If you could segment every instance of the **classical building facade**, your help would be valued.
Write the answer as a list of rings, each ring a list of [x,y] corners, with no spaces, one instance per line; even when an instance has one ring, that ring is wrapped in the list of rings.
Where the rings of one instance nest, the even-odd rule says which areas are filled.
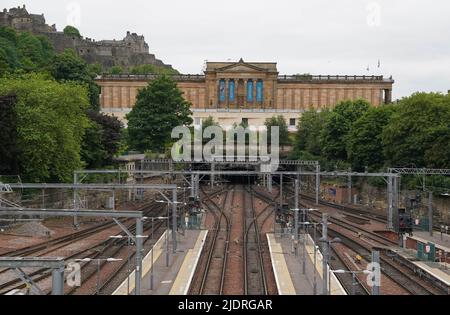
[[[390,78],[386,79],[381,76],[347,76],[323,75],[319,76],[311,75],[279,75],[276,63],[268,62],[245,62],[241,59],[237,62],[208,62],[203,75],[177,75],[173,77],[184,94],[185,99],[192,103],[193,118],[196,125],[200,125],[201,121],[211,116],[223,126],[228,126],[245,121],[250,125],[262,126],[267,118],[279,115],[283,115],[291,128],[295,128],[299,118],[303,112],[311,108],[319,110],[332,107],[340,101],[345,100],[365,99],[375,106],[391,102],[392,89],[394,81]],[[138,90],[143,87],[147,86],[148,82],[154,79],[155,75],[106,75],[100,77],[96,80],[101,89],[101,107],[103,112],[113,115],[121,119],[131,110],[135,103]]]

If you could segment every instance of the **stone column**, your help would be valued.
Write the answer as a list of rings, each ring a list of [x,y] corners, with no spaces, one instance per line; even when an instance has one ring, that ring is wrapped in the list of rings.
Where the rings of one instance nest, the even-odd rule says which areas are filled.
[[[253,79],[253,106],[255,110],[257,107],[257,79]]]
[[[229,108],[229,85],[230,79],[226,79],[225,82],[225,106],[228,110]]]
[[[243,104],[246,109],[248,108],[247,97],[248,81],[250,80],[246,79],[244,81],[244,104]]]

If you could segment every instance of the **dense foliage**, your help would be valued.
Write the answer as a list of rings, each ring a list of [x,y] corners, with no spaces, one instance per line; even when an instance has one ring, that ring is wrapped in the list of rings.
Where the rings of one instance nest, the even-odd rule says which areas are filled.
[[[136,75],[155,74],[164,74],[169,75],[174,74],[178,74],[178,71],[168,68],[149,64],[145,64],[145,65],[136,66],[132,68],[131,69],[130,73]]]
[[[1,128],[0,137],[0,174],[17,174],[19,170],[17,157],[18,153],[17,138],[17,116],[15,106],[17,102],[17,98],[15,94],[11,94],[0,97],[0,124]]]
[[[67,50],[60,54],[56,54],[47,38],[43,36],[37,36],[27,32],[19,33],[10,28],[0,27],[0,94],[1,106],[0,123],[4,131],[0,137],[0,174],[19,174],[29,181],[71,181],[73,170],[83,167],[106,167],[112,163],[112,157],[122,148],[122,126],[118,120],[99,113],[99,88],[94,81],[96,75],[102,73],[100,64],[87,65],[73,50]],[[11,94],[17,99],[13,102],[6,101]]]
[[[73,170],[83,167],[80,155],[81,144],[88,121],[86,111],[89,105],[86,88],[76,83],[68,83],[62,84],[47,76],[35,74],[29,74],[0,79],[0,95],[17,94],[15,109],[17,116],[17,157],[20,172],[26,180],[43,182],[58,181],[71,181],[73,177]]]
[[[103,166],[112,164],[114,155],[118,152],[122,136],[121,133],[123,126],[121,122],[117,118],[105,115],[95,111],[89,111],[88,116],[90,119],[90,123],[85,135],[82,148],[81,155],[88,169],[94,169],[103,167]]]
[[[79,31],[76,27],[68,25],[64,28],[64,30],[63,31],[65,35],[73,37],[80,38],[82,37]]]
[[[8,27],[0,27],[0,73],[11,72],[20,69],[27,71],[36,71],[45,70],[51,62],[54,55],[52,46],[48,39],[44,36],[37,36],[27,32],[19,33]]]
[[[138,94],[136,104],[132,111],[127,115],[128,125],[129,144],[131,149],[143,152],[148,151],[164,153],[167,147],[172,142],[171,137],[171,133],[174,127],[192,124],[192,113],[190,109],[191,104],[184,99],[182,93],[175,82],[170,78],[166,76],[161,76],[149,83],[147,87],[140,90]]]
[[[51,66],[52,74],[57,80],[62,82],[67,81],[76,81],[87,85],[88,89],[91,108],[98,111],[99,105],[99,95],[100,91],[99,88],[94,81],[96,74],[91,67],[88,66],[73,50],[67,49],[62,53],[55,56]]]
[[[267,127],[267,132],[268,142],[270,145],[271,141],[271,128],[274,127],[279,127],[279,144],[283,146],[285,145],[289,145],[290,144],[289,133],[288,127],[285,119],[283,116],[279,115],[280,116],[273,117],[266,119],[265,124],[266,129]]]
[[[292,158],[320,160],[325,169],[341,168],[350,165],[355,171],[376,170],[388,167],[409,167],[450,168],[450,95],[444,95],[436,93],[416,93],[409,97],[404,98],[397,103],[374,108],[364,101],[346,101],[339,104],[331,111],[318,112],[311,110],[303,114],[300,120]]]

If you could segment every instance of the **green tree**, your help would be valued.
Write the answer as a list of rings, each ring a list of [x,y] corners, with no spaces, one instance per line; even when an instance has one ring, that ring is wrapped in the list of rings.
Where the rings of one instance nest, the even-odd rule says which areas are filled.
[[[84,166],[80,157],[80,149],[85,129],[88,125],[88,119],[85,112],[89,106],[86,87],[74,83],[66,83],[62,84],[47,76],[40,74],[27,74],[23,75],[0,78],[0,96],[8,95],[14,92],[17,96],[17,103],[15,107],[17,115],[17,146],[18,152],[17,157],[20,173],[25,180],[33,182],[46,182],[57,181],[70,182],[73,177],[73,171]]]
[[[321,154],[320,135],[321,133],[330,111],[326,110],[319,112],[313,109],[310,109],[304,113],[303,113],[299,121],[298,130],[296,134],[295,141],[294,151],[297,152],[305,151],[309,153],[314,156],[320,156]]]
[[[49,40],[44,36],[39,35],[37,36],[28,32],[24,32],[19,34],[13,29],[6,27],[0,27],[0,70],[3,72],[10,72],[18,69],[22,69],[27,72],[45,70],[48,66],[54,54],[52,46]]]
[[[448,148],[450,144],[449,140],[450,102],[450,96],[437,93],[416,93],[411,96],[404,98],[396,105],[396,110],[389,123],[383,131],[382,138],[385,156],[389,166],[405,166],[414,165],[417,167],[441,167],[448,166],[449,161]]]
[[[63,31],[65,35],[72,37],[81,38],[81,35],[79,31],[76,27],[68,25],[64,28],[64,30]]]
[[[78,56],[75,51],[67,48],[64,52],[55,56],[52,65],[52,74],[56,80],[63,82],[66,81],[74,81],[86,84],[88,88],[91,108],[95,110],[99,110],[99,100],[100,88],[94,83],[95,74],[85,61]]]
[[[320,136],[320,141],[322,148],[322,156],[329,161],[335,162],[347,160],[346,138],[354,123],[370,108],[370,104],[364,100],[357,100],[355,101],[345,101],[341,102],[335,107],[327,118]]]
[[[9,175],[14,175],[19,173],[17,155],[18,155],[17,116],[16,108],[17,99],[16,95],[13,94],[0,97],[0,124],[1,128],[0,137],[0,174]]]
[[[279,142],[281,146],[288,145],[290,144],[290,141],[288,127],[285,118],[281,115],[277,116],[266,119],[265,123],[266,129],[267,127],[268,142],[271,143],[271,128],[274,127],[279,127]]]
[[[131,69],[131,74],[135,75],[156,74],[165,74],[169,75],[174,74],[178,74],[178,71],[174,70],[175,69],[155,65],[149,64],[146,64],[142,65],[136,66]]]
[[[123,71],[122,67],[118,66],[114,66],[110,68],[109,73],[115,75],[124,73],[123,72]]]
[[[385,163],[385,158],[383,152],[382,134],[384,127],[388,124],[389,120],[393,113],[394,109],[392,106],[383,106],[377,108],[373,107],[368,110],[364,115],[355,122],[347,138],[347,149],[349,161],[354,171],[364,171],[366,166],[371,170],[379,170]]]
[[[150,151],[163,153],[168,145],[172,143],[171,134],[174,127],[182,125],[191,125],[192,121],[190,108],[191,104],[184,99],[182,93],[175,82],[170,78],[166,76],[161,76],[149,83],[147,87],[139,91],[135,107],[127,116],[128,122],[128,136],[131,149],[143,152],[150,150]]]
[[[105,115],[96,111],[89,111],[88,115],[90,119],[90,125],[87,129],[84,137],[81,155],[82,155],[82,159],[86,164],[87,167],[92,169],[106,167],[112,164],[114,155],[118,152],[121,144],[122,136],[121,132],[123,127],[122,123],[115,117]]]
[[[19,34],[17,38],[17,47],[19,55],[21,59],[21,66],[24,70],[29,71],[33,71],[41,69],[49,64],[53,55],[51,45],[47,38],[40,36],[38,37],[28,32],[24,32]]]

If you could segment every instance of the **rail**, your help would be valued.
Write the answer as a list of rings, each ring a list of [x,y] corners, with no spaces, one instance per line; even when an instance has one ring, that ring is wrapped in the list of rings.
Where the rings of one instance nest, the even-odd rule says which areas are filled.
[[[388,79],[386,79],[382,76],[368,75],[370,76],[362,75],[313,75],[305,74],[303,75],[284,75],[278,76],[278,81],[282,82],[285,81],[348,81],[362,81],[389,82],[393,82],[392,76]]]

